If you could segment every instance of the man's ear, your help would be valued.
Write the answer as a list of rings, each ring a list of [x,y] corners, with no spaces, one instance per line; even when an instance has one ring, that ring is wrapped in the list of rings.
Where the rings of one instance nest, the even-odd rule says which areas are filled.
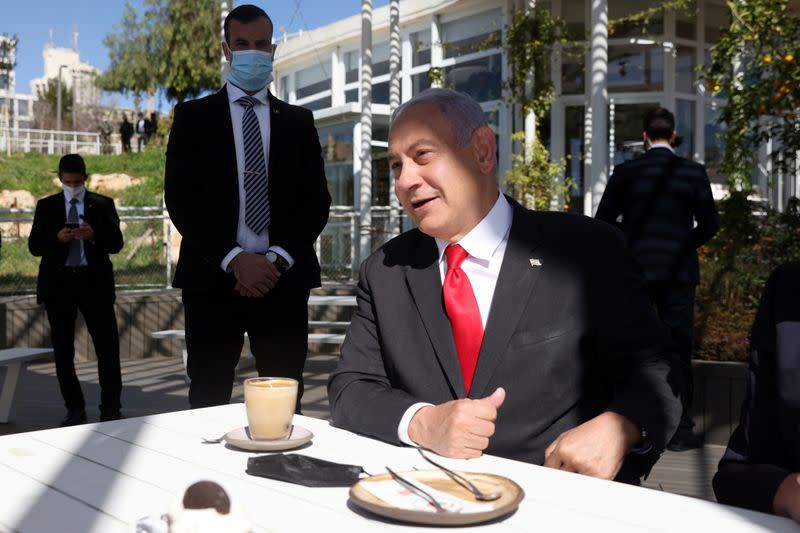
[[[473,132],[472,141],[478,165],[481,172],[488,175],[495,173],[496,163],[497,151],[495,134],[488,125],[482,125]]]
[[[232,58],[232,54],[229,47],[225,41],[221,41],[221,45],[223,53],[228,63],[231,63]]]

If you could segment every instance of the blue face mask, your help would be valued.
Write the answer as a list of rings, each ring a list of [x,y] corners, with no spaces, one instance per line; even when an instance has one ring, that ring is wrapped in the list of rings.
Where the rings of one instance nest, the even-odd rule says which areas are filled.
[[[244,50],[242,51],[231,51],[232,58],[230,66],[230,70],[227,77],[230,82],[240,88],[246,91],[257,91],[263,88],[273,81],[272,68],[272,55],[266,52],[255,50]]]

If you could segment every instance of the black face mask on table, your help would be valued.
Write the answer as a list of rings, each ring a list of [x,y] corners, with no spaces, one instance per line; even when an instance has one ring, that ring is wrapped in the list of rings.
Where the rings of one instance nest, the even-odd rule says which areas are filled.
[[[336,463],[303,455],[291,454],[273,454],[248,458],[246,473],[252,475],[313,487],[350,487],[359,480],[359,475],[365,471],[361,466]]]

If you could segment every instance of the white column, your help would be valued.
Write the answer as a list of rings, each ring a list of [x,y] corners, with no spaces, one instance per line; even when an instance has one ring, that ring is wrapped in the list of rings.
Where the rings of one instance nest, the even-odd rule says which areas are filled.
[[[361,15],[362,19],[361,62],[361,101],[360,140],[361,150],[360,155],[361,165],[359,189],[360,193],[359,244],[359,262],[365,260],[371,253],[371,208],[372,186],[372,163],[371,152],[372,130],[372,110],[371,106],[372,90],[372,0],[362,0]]]
[[[607,171],[607,155],[605,149],[608,123],[607,114],[608,105],[607,84],[608,54],[608,9],[607,0],[592,0],[591,9],[591,64],[590,77],[591,81],[590,98],[591,116],[592,120],[591,141],[587,148],[587,153],[592,154],[587,159],[587,171],[584,175],[591,176],[591,210],[586,215],[593,216],[597,209],[608,178]]]
[[[390,79],[389,101],[390,115],[400,105],[401,97],[401,81],[400,77],[401,55],[401,49],[399,19],[399,0],[390,0],[390,15],[389,30],[390,34],[389,45]],[[390,233],[392,237],[400,234],[400,207],[398,199],[395,193],[394,173],[390,170],[389,175],[389,195],[390,201],[389,224]]]
[[[431,22],[431,56],[430,63],[431,67],[440,67],[444,57],[441,36],[441,32],[440,15],[434,15]],[[434,83],[432,86],[436,86]]]
[[[331,53],[331,106],[335,107],[340,105],[344,105],[345,101],[344,87],[345,83],[345,69],[340,47],[336,46]]]
[[[406,34],[402,39],[401,44],[401,101],[407,101],[411,99],[413,90],[412,85],[411,69],[413,68],[413,48],[410,36],[410,34]]]
[[[534,111],[530,110],[525,113],[524,121],[525,143],[524,152],[527,160],[530,161],[533,156],[532,152],[536,138],[536,117]],[[525,89],[526,94],[532,94],[534,85],[534,73],[532,65],[526,76]],[[526,6],[526,13],[532,15],[536,7],[536,0],[528,0]]]

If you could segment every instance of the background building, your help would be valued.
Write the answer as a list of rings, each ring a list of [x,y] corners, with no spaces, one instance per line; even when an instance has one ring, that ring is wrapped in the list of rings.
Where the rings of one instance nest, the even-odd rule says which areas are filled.
[[[80,56],[77,46],[77,35],[73,32],[73,48],[67,48],[54,47],[51,40],[44,46],[43,53],[44,76],[34,79],[30,82],[31,93],[37,95],[47,87],[48,80],[61,78],[61,82],[65,87],[73,90],[76,106],[98,106],[100,102],[100,91],[95,80],[99,74],[99,70],[88,64],[80,61]]]
[[[647,109],[661,105],[675,111],[681,143],[677,150],[683,156],[706,164],[719,194],[724,180],[717,169],[723,151],[716,119],[721,101],[699,84],[695,67],[708,61],[709,50],[729,24],[731,16],[723,0],[699,0],[695,17],[672,11],[654,16],[643,32],[639,26],[619,25],[607,35],[606,95],[606,145],[595,148],[607,151],[603,180],[613,171],[612,167],[642,151],[642,119]],[[503,84],[509,73],[501,40],[513,9],[525,7],[512,0],[404,0],[400,2],[401,60],[401,98],[403,102],[431,85],[428,73],[432,68],[441,69],[446,84],[479,100],[498,136],[500,177],[510,165],[512,149],[511,133],[523,129],[514,109],[502,100]],[[279,38],[275,63],[277,92],[281,98],[313,110],[319,129],[334,205],[358,207],[359,145],[359,93],[361,18],[356,15],[312,31]],[[584,161],[585,148],[591,137],[591,113],[587,113],[592,92],[591,65],[592,6],[590,0],[555,0],[536,2],[536,9],[547,9],[566,20],[574,46],[560,49],[552,61],[551,75],[557,96],[541,131],[554,159],[567,158],[566,172],[577,184],[567,201],[570,210],[591,214],[603,187],[593,189]],[[386,151],[389,110],[389,6],[375,9],[373,21],[373,205],[389,205],[389,181]],[[648,7],[636,0],[607,0],[608,19],[615,20]],[[494,35],[497,46],[485,47]]]
[[[0,128],[7,126],[14,129],[30,127],[33,119],[33,102],[37,99],[32,95],[17,92],[15,71],[12,67],[8,72],[0,71]],[[15,51],[9,48],[7,57],[0,58],[1,63],[13,65],[15,61]],[[10,43],[11,39],[0,34],[0,40],[4,43]]]

